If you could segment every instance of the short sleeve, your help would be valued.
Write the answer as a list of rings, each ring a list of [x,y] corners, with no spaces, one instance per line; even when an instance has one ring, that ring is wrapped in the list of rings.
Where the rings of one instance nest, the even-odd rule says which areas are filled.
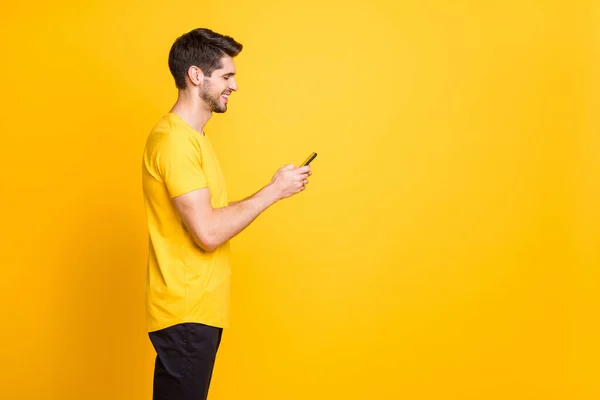
[[[202,188],[208,187],[208,181],[205,173],[202,167],[202,155],[199,143],[193,138],[182,136],[170,135],[170,137],[162,142],[156,153],[157,166],[163,178],[169,194],[171,198]]]

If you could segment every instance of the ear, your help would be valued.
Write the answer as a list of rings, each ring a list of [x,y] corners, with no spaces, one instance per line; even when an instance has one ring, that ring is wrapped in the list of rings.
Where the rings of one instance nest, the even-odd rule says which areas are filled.
[[[202,83],[204,79],[204,75],[201,69],[195,66],[192,66],[188,68],[187,75],[191,83],[195,86],[201,86]]]

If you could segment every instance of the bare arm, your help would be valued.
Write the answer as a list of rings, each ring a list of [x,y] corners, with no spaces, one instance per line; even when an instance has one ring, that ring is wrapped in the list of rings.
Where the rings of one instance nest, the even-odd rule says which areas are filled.
[[[310,174],[310,167],[295,168],[290,165],[279,169],[269,184],[251,196],[221,208],[212,208],[210,200],[210,193],[208,188],[199,189],[177,197],[173,199],[174,205],[199,246],[207,251],[212,251],[238,234],[255,220],[260,214],[277,201],[303,191],[308,182],[307,178]]]

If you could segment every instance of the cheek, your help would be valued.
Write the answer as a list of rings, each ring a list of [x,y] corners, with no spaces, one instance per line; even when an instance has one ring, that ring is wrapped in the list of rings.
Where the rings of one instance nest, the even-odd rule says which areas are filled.
[[[216,96],[220,96],[225,89],[227,87],[223,85],[223,84],[219,82],[219,83],[214,85],[211,89],[211,93]]]

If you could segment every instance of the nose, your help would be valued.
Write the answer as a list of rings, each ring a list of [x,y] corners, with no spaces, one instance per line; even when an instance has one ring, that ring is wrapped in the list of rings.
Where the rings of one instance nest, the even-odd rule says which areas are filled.
[[[233,91],[237,91],[238,89],[237,82],[236,84],[235,78],[232,77],[230,80],[229,88]]]

